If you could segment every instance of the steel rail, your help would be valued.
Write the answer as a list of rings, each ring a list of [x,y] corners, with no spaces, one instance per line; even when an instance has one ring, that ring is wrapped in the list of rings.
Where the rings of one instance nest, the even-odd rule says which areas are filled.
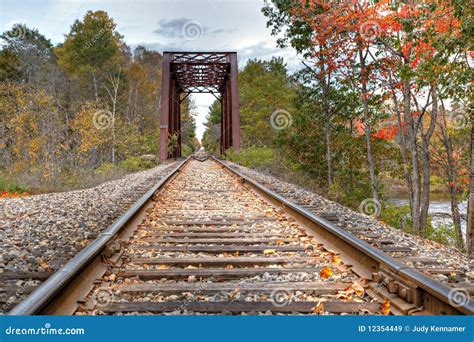
[[[129,208],[119,219],[103,232],[92,242],[50,277],[21,302],[14,307],[7,315],[31,315],[39,313],[42,308],[46,306],[59,291],[72,282],[81,271],[98,255],[103,251],[105,247],[135,216],[146,203],[151,199],[153,195],[167,183],[176,173],[180,171],[190,158],[190,157],[182,161],[167,175],[162,178],[144,195]]]
[[[274,200],[285,208],[296,213],[323,230],[339,241],[342,241],[378,265],[382,265],[390,270],[415,284],[427,294],[441,301],[446,307],[450,307],[456,314],[474,315],[474,309],[473,300],[454,306],[450,299],[451,289],[414,270],[366,243],[343,229],[338,227],[303,208],[246,176],[215,157],[211,156],[216,162],[270,199]],[[149,201],[156,192],[161,188],[188,162],[191,157],[184,160],[142,197],[112,225],[95,240],[30,294],[27,298],[12,309],[8,315],[26,315],[37,314],[63,289],[75,280],[84,268],[100,254],[108,243],[126,226]]]
[[[218,163],[253,187],[259,190],[266,196],[275,200],[284,206],[301,215],[318,226],[322,228],[338,239],[343,241],[362,253],[380,265],[385,266],[396,274],[402,276],[415,284],[427,293],[438,299],[460,314],[474,315],[474,302],[469,299],[467,303],[460,303],[454,306],[450,297],[453,296],[452,289],[403,264],[379,250],[373,247],[364,241],[354,236],[345,230],[314,214],[302,207],[290,201],[282,196],[244,175],[240,172],[232,168],[224,162],[213,156],[210,156]]]

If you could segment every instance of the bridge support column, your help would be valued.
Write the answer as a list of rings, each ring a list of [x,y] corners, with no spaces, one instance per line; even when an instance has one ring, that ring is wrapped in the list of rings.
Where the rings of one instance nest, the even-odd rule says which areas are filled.
[[[168,132],[170,109],[170,63],[171,57],[169,53],[163,53],[162,70],[162,91],[160,104],[161,108],[160,123],[160,136],[159,153],[159,157],[160,163],[168,159]]]
[[[232,136],[231,141],[231,147],[235,150],[239,150],[241,147],[240,124],[239,98],[238,91],[238,73],[237,54],[233,52],[230,56],[230,80],[231,108],[231,132]]]

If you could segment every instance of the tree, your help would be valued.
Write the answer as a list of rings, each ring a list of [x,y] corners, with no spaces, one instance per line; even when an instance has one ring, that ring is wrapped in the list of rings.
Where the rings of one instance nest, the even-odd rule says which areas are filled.
[[[294,96],[294,90],[287,72],[286,66],[281,58],[273,58],[269,61],[253,60],[249,61],[243,70],[239,74],[239,89],[242,141],[243,147],[258,146],[274,147],[276,138],[281,129],[275,121],[279,115],[289,125],[293,109],[292,106],[292,100]]]
[[[70,31],[66,36],[65,42],[55,49],[59,64],[65,68],[68,72],[82,79],[84,86],[89,89],[92,83],[93,99],[97,102],[99,99],[101,85],[105,83],[106,75],[116,72],[123,59],[123,55],[126,50],[122,35],[115,31],[116,25],[114,21],[103,11],[88,11],[82,21],[76,20],[72,26]]]

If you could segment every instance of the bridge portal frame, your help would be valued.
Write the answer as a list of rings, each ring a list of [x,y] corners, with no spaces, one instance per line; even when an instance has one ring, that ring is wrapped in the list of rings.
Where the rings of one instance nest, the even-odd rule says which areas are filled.
[[[231,147],[235,150],[240,150],[240,119],[238,89],[238,68],[236,52],[167,52],[163,52],[161,106],[160,129],[160,161],[164,161],[170,158],[181,158],[181,139],[182,131],[180,113],[181,104],[191,93],[211,93],[221,102],[220,151],[221,155]]]

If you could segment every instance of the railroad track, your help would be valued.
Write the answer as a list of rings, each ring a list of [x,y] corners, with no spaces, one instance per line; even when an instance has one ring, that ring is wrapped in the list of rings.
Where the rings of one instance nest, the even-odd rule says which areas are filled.
[[[442,277],[443,283],[451,287],[461,289],[464,295],[474,297],[474,284],[470,282],[472,277],[466,274],[470,269],[469,265],[465,265],[464,269],[458,269],[443,265],[443,262],[433,257],[427,257],[417,248],[405,245],[401,246],[392,238],[379,230],[372,228],[367,225],[354,225],[350,218],[342,216],[340,212],[333,212],[327,209],[327,206],[318,202],[311,196],[304,196],[293,189],[289,189],[285,187],[280,187],[274,183],[265,181],[260,184],[309,212],[317,216],[322,218],[332,224],[343,229],[377,249],[382,251],[402,263],[432,278]],[[238,172],[242,171],[239,166],[225,163],[228,167],[233,169]],[[412,236],[407,237],[409,240]]]
[[[373,247],[233,170],[214,158],[200,154],[182,162],[171,174],[152,189],[111,227],[13,309],[10,314],[210,314],[387,314],[470,314],[474,312],[472,301],[458,305],[450,300],[450,289],[399,263]]]

